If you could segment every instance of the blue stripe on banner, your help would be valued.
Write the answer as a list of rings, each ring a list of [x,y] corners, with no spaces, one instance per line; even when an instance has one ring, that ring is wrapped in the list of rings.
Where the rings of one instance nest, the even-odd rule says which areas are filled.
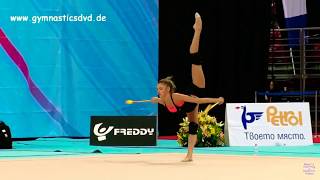
[[[307,16],[305,13],[304,15],[296,16],[291,18],[287,18],[285,19],[286,27],[289,28],[301,28],[306,27],[307,17]],[[290,47],[294,47],[299,46],[299,31],[297,30],[293,31],[289,31],[288,34],[288,42]]]
[[[286,20],[286,27],[289,28],[301,28],[306,27],[307,15],[305,14],[303,15],[297,16],[289,18],[284,19]]]

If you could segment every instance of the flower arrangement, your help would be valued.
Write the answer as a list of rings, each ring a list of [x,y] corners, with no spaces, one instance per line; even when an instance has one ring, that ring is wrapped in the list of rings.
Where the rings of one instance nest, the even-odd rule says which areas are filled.
[[[198,114],[199,127],[197,137],[197,142],[196,147],[209,147],[220,146],[224,146],[224,135],[222,129],[224,125],[222,122],[218,123],[215,117],[208,115],[208,112],[215,106],[213,105],[208,105],[206,109],[204,111],[200,111]],[[178,132],[177,133],[177,140],[180,145],[186,147],[188,143],[188,138],[189,124],[188,117],[184,117],[186,118],[183,118],[183,122],[178,125],[182,126],[180,127]]]

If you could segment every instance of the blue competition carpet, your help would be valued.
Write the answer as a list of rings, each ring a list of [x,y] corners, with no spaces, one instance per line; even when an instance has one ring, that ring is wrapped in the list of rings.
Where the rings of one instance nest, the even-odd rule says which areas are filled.
[[[13,144],[14,148],[9,150],[0,150],[0,159],[21,158],[53,157],[56,156],[80,156],[104,154],[130,154],[165,153],[186,153],[186,148],[179,146],[176,140],[158,140],[157,146],[143,147],[131,147],[118,146],[120,147],[92,146],[89,145],[89,139],[52,138],[41,138],[31,141],[15,141]],[[225,147],[195,148],[195,153],[202,154],[213,154],[236,155],[242,155],[275,156],[298,157],[313,157],[320,158],[320,144],[315,144],[311,146],[299,147],[286,146],[268,147],[259,147],[255,150],[254,147]]]

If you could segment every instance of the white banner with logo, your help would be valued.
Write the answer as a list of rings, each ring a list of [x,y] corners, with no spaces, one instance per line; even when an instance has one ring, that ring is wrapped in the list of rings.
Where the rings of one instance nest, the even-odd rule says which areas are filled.
[[[226,108],[225,130],[226,144],[233,146],[253,146],[257,145],[264,146],[275,146],[279,145],[284,146],[300,146],[313,145],[309,103],[227,103]]]

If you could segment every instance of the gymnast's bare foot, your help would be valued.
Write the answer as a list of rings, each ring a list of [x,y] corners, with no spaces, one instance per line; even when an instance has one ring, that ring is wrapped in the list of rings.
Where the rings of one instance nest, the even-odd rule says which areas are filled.
[[[189,162],[194,161],[191,159],[193,158],[187,155],[181,162]]]
[[[193,26],[193,29],[196,31],[194,32],[199,32],[200,33],[202,29],[202,20],[200,15],[197,11],[195,14],[195,22]]]

